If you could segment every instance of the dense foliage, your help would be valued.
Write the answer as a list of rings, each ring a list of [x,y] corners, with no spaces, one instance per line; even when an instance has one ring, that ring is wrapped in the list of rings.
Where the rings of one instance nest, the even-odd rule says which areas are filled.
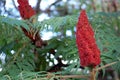
[[[79,71],[80,67],[78,53],[78,51],[76,47],[76,43],[75,36],[76,28],[75,28],[78,18],[79,13],[75,15],[70,15],[62,17],[57,17],[46,20],[32,24],[32,28],[33,27],[39,30],[40,30],[40,34],[42,38],[44,36],[41,34],[45,34],[46,31],[49,31],[53,33],[53,38],[44,41],[47,42],[47,45],[41,48],[36,48],[31,42],[24,34],[21,29],[20,26],[22,26],[28,30],[30,30],[30,29],[26,23],[29,21],[25,20],[19,20],[13,19],[6,17],[0,16],[0,52],[2,57],[6,57],[4,59],[1,58],[0,63],[2,70],[0,73],[0,76],[1,80],[29,80],[36,79],[34,80],[40,79],[47,80],[48,78],[52,80],[56,77],[55,74],[63,74],[65,75],[70,74],[68,75],[77,74],[81,74],[88,75],[88,68],[83,69]],[[120,76],[120,61],[119,63],[120,57],[120,49],[119,51],[120,45],[120,17],[120,12],[111,13],[107,13],[101,12],[100,13],[88,14],[90,23],[91,23],[95,33],[95,37],[97,41],[98,47],[100,48],[101,52],[101,58],[102,62],[101,62],[100,66],[104,66],[106,64],[110,64],[110,63],[118,61],[115,65],[109,67],[113,70],[115,70]],[[38,62],[36,66],[34,53],[35,51],[40,54],[39,55]],[[53,72],[58,72],[52,74],[52,77],[45,77],[48,76],[48,71]],[[102,74],[105,75],[107,71],[106,70],[105,72],[106,68],[102,69]],[[55,70],[52,69],[51,65],[49,65],[51,62],[53,67],[54,65]],[[57,60],[58,64],[55,63],[55,60]],[[64,64],[63,64],[66,60],[67,62],[68,63]],[[69,32],[71,33],[71,35],[66,33]],[[51,57],[52,54],[55,57]],[[58,67],[56,69],[55,65],[56,66]],[[63,61],[61,62],[58,61]],[[36,70],[37,67],[37,72]],[[61,71],[59,72],[56,71]]]

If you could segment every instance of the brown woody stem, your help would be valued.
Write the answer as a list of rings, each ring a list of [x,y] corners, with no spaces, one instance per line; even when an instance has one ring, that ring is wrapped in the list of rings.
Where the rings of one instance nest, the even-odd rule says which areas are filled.
[[[118,61],[114,62],[113,62],[100,67],[95,69],[95,71],[98,71],[104,68],[108,67],[117,63]]]
[[[93,68],[90,73],[90,75],[63,75],[65,76],[59,75],[53,75],[57,78],[64,79],[65,80],[71,78],[76,78],[80,79],[81,78],[85,78],[89,80],[96,80],[96,72],[104,68],[108,67],[117,63],[119,61],[114,62],[110,63],[98,68]],[[47,77],[48,79],[49,77],[49,79],[53,77],[52,73],[49,73]]]
[[[94,69],[94,67],[91,71],[90,76],[90,80],[96,80],[96,72],[104,68],[108,67],[117,63],[117,61],[115,62],[113,62],[105,65],[101,67]]]
[[[93,68],[91,71],[90,76],[90,80],[96,80],[96,70]]]
[[[87,78],[88,80],[89,76],[81,75],[67,75],[63,76],[56,76],[62,79],[75,78]]]

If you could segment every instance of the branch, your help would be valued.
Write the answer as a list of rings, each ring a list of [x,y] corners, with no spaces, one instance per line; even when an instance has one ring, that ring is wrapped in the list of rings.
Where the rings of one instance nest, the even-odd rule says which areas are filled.
[[[49,7],[45,10],[41,12],[46,13],[49,15],[51,14],[49,13],[53,11],[49,9],[52,7],[51,6],[55,5],[56,4],[61,1],[63,0],[56,0],[55,2],[48,6]]]
[[[16,17],[20,17],[11,13],[13,12],[7,10],[5,6],[3,7],[6,13],[11,16]]]
[[[61,75],[55,75],[51,73],[48,73],[47,78],[49,78],[49,79],[53,77],[56,78],[60,78],[60,80],[63,79],[74,78],[78,79],[82,78],[89,79],[91,77],[88,75],[63,75],[65,76]]]
[[[98,71],[104,68],[108,67],[117,63],[118,61],[114,62],[113,62],[100,67],[95,69],[95,71]]]
[[[67,75],[63,76],[55,76],[62,79],[73,78],[85,78],[89,79],[90,77],[91,76],[79,75]]]
[[[13,5],[15,8],[15,9],[19,10],[18,9],[16,5],[14,0],[12,0]]]
[[[96,72],[100,70],[110,66],[115,64],[119,61],[115,61],[117,62],[113,62],[100,67],[95,69],[93,68],[91,71],[90,76],[90,80],[97,80],[95,79],[96,75]]]
[[[34,9],[36,9],[36,13],[39,13],[41,11],[40,6],[41,0],[38,0],[36,4],[36,8]]]
[[[13,60],[14,62],[22,50],[26,47],[27,43],[23,43],[22,47],[18,49],[18,50],[14,56],[13,55]]]
[[[7,61],[9,62],[5,64],[7,64],[6,67],[8,67],[12,64],[10,63],[14,63],[16,59],[19,55],[21,51],[25,48],[28,43],[23,43],[22,47],[20,47],[11,60],[12,61]]]
[[[92,5],[91,5],[95,13],[96,11],[95,0],[92,0]]]
[[[101,8],[103,12],[105,11],[104,0],[101,0]]]
[[[112,5],[114,9],[115,12],[119,10],[118,9],[117,2],[118,4],[117,0],[112,0]]]
[[[51,4],[48,8],[49,8],[54,5],[63,0],[56,0],[55,2]]]
[[[96,72],[94,68],[93,68],[90,73],[90,80],[96,80]]]

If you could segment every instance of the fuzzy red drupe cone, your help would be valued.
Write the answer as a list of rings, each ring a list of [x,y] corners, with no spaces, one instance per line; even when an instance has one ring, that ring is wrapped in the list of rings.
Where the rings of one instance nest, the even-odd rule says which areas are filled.
[[[96,43],[96,41],[94,37],[94,33],[87,17],[86,12],[85,10],[82,10],[80,14],[79,19],[77,25],[76,38],[76,42],[78,49],[80,60],[80,62],[81,66],[86,67],[91,67],[93,68],[100,64],[100,51]]]
[[[17,0],[17,1],[19,4],[18,8],[21,16],[23,19],[28,19],[32,17],[32,16],[36,14],[36,13],[29,4],[28,1],[29,0]]]

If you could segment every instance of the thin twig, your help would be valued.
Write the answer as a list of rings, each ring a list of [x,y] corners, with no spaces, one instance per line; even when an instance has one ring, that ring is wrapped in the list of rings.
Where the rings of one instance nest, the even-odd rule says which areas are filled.
[[[56,76],[56,77],[64,79],[71,78],[88,78],[86,79],[90,78],[90,76],[80,75],[67,75],[63,76]]]
[[[100,67],[95,69],[95,71],[98,71],[104,68],[108,67],[117,63],[118,61],[114,62],[113,62]]]
[[[49,6],[48,8],[52,8],[50,7],[54,5],[61,1],[63,0],[56,0],[55,2],[50,5]]]
[[[18,9],[16,5],[14,0],[12,0],[12,2],[16,10],[18,10]]]
[[[25,49],[26,44],[25,42],[21,48],[19,48],[19,49],[15,55],[13,59],[13,61],[15,61],[17,57],[22,50],[24,47]]]
[[[57,75],[56,73],[56,75],[52,73],[48,73],[47,78],[49,78],[49,79],[53,77],[62,79],[75,78],[84,78],[89,79],[91,77],[88,75],[76,75],[78,74],[74,75]]]
[[[10,76],[6,75],[4,76],[7,78],[9,79],[7,80],[11,80]]]
[[[15,55],[15,57],[14,55],[12,61],[8,63],[6,67],[9,67],[11,63],[13,63],[16,59],[23,48],[25,48],[25,47],[27,43],[24,43],[22,47],[20,48],[19,49]]]

